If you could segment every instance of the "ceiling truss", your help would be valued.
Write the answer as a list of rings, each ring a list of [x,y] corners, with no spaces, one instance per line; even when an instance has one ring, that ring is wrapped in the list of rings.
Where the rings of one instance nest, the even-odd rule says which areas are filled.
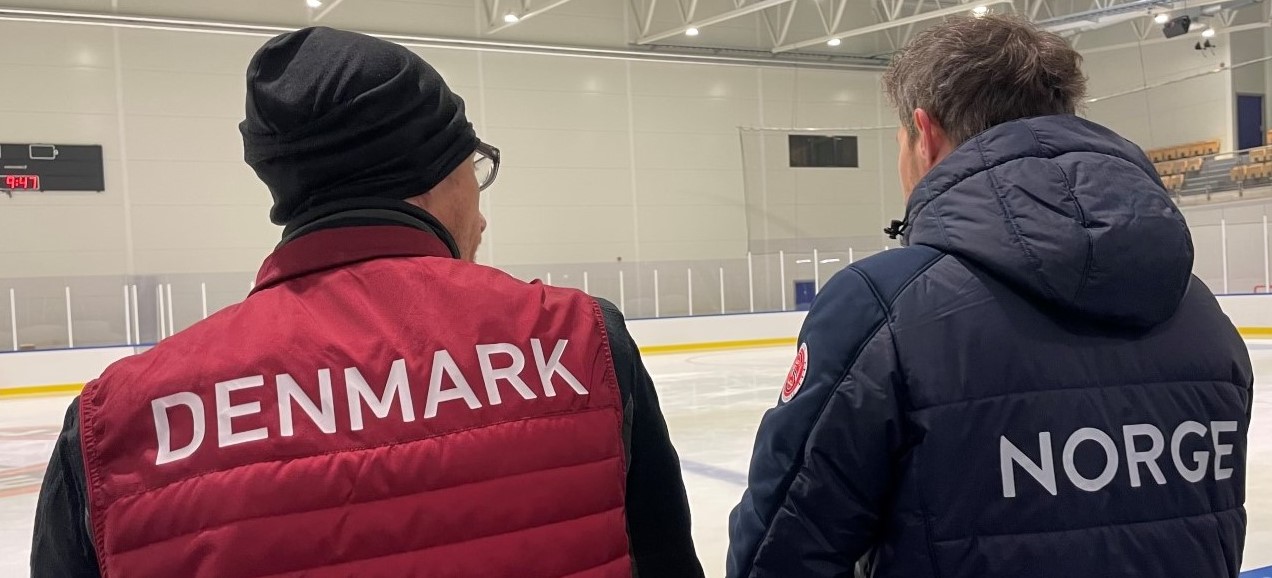
[[[512,27],[520,23],[545,14],[570,2],[571,0],[482,0],[487,25],[486,34],[494,34]]]
[[[1264,21],[1272,21],[1272,0],[731,0],[724,12],[702,15],[698,0],[628,0],[636,21],[636,45],[653,45],[695,29],[704,35],[707,27],[757,13],[761,32],[771,45],[771,53],[814,51],[818,53],[829,53],[844,39],[874,34],[882,40],[884,53],[896,50],[907,43],[914,32],[931,20],[964,13],[978,6],[992,7],[996,11],[1022,14],[1048,29],[1068,37],[1076,43],[1084,33],[1119,24],[1129,24],[1135,40],[1145,41],[1160,33],[1160,26],[1152,21],[1152,16],[1159,13],[1191,13],[1213,19],[1218,26],[1231,27],[1237,15],[1237,9],[1253,4],[1263,4],[1259,9]],[[845,18],[845,12],[868,1],[876,22],[862,25],[860,7],[853,18]],[[664,30],[654,30],[655,13],[661,9],[662,21],[668,20],[668,3],[675,6],[673,14],[679,23]]]
[[[779,8],[795,0],[762,0],[748,3],[744,0],[731,0],[733,8],[725,12],[701,18],[697,17],[698,0],[685,0],[630,0],[633,11],[642,22],[641,34],[636,43],[642,45],[649,45],[668,38],[686,33],[693,29],[700,30],[718,24],[774,8]],[[655,33],[651,33],[652,20],[660,3],[674,2],[679,9],[681,24],[673,28]]]
[[[893,45],[903,45],[916,24],[937,18],[966,13],[970,9],[968,4],[956,4],[932,10],[921,10],[928,3],[924,0],[917,0],[913,12],[907,15],[901,9],[906,5],[904,0],[878,0],[880,4],[878,12],[884,17],[882,21],[872,25],[857,27],[842,31],[832,31],[824,35],[774,47],[772,52],[776,54],[822,45],[832,41],[881,32],[899,31]],[[998,4],[1012,4],[1013,0],[980,0],[975,5],[982,6],[990,6]]]

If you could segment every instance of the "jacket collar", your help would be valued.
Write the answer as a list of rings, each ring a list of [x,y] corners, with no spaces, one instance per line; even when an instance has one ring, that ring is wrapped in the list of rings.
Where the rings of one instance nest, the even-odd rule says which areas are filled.
[[[458,258],[460,253],[454,238],[434,216],[421,208],[401,200],[388,198],[362,197],[328,202],[300,214],[286,226],[279,247],[296,239],[320,230],[344,227],[383,225],[401,225],[426,231],[438,237],[450,250],[452,256]]]
[[[331,228],[315,231],[287,242],[267,257],[259,271],[253,293],[299,277],[375,259],[397,257],[430,257],[453,258],[450,248],[434,234],[410,227],[386,225]]]

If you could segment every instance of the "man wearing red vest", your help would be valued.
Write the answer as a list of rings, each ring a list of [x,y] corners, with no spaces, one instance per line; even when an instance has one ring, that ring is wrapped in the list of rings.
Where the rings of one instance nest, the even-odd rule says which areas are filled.
[[[283,241],[264,263],[251,296],[143,353],[114,364],[71,405],[40,496],[32,554],[34,576],[352,576],[650,578],[703,576],[690,538],[688,499],[653,387],[618,311],[579,292],[519,282],[504,273],[472,263],[486,222],[478,210],[479,193],[496,177],[500,153],[477,139],[460,100],[425,61],[400,46],[353,33],[314,27],[272,39],[256,54],[248,70],[247,119],[241,124],[247,160],[273,193],[272,221],[285,226]]]

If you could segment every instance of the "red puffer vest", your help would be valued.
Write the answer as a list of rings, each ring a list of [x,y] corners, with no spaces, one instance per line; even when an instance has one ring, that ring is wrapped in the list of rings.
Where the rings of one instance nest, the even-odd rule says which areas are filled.
[[[493,269],[454,260],[436,237],[407,227],[361,227],[318,231],[287,244],[267,259],[251,296],[140,355],[118,362],[85,388],[81,403],[82,435],[89,487],[91,525],[103,576],[360,576],[630,578],[631,572],[624,511],[625,472],[621,401],[601,312],[593,299],[575,291],[523,283]]]

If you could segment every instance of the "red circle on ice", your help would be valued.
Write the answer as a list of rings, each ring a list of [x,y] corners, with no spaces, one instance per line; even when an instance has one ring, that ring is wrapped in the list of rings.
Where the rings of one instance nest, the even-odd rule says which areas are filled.
[[[789,402],[798,392],[801,388],[807,374],[808,358],[807,343],[800,345],[798,353],[793,365],[786,378],[781,395],[782,402]]]

